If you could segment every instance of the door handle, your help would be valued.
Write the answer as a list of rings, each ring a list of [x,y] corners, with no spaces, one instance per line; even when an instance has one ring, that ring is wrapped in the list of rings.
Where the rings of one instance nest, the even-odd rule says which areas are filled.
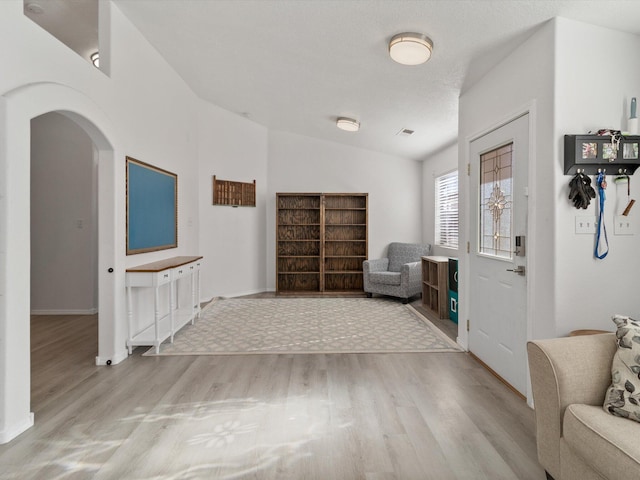
[[[517,275],[524,276],[525,274],[525,266],[519,265],[521,266],[518,266],[514,269],[507,269],[507,271],[513,272],[519,274]]]

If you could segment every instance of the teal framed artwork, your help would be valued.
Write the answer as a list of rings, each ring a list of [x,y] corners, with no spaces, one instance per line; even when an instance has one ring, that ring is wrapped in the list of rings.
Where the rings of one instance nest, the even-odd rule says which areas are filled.
[[[177,174],[162,169],[126,156],[126,215],[127,219],[126,254],[130,255],[173,248],[177,248]]]

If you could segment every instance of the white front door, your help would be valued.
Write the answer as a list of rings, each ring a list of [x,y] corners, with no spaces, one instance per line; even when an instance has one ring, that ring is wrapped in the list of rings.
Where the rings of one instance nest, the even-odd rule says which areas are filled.
[[[529,115],[527,114],[471,142],[470,147],[470,257],[469,350],[519,392],[526,396],[527,384],[526,349],[527,331],[526,254],[528,162],[529,148],[528,128]],[[524,256],[515,255],[516,241],[524,243]]]

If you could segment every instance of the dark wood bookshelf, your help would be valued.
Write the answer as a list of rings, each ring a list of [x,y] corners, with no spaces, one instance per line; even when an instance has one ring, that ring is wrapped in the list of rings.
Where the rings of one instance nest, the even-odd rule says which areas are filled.
[[[276,250],[276,293],[281,294],[293,293],[342,294],[363,294],[362,262],[367,259],[368,245],[368,195],[364,193],[278,193],[276,201]]]

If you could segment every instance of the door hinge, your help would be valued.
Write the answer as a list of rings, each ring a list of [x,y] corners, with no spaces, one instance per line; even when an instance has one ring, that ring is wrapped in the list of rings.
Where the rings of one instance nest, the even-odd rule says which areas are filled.
[[[470,330],[470,321],[471,320],[467,319],[466,324],[466,329],[468,333]]]
[[[470,253],[470,243],[471,242],[467,241],[466,249],[467,253]]]
[[[470,176],[470,173],[471,167],[469,162],[467,165],[467,175]]]

